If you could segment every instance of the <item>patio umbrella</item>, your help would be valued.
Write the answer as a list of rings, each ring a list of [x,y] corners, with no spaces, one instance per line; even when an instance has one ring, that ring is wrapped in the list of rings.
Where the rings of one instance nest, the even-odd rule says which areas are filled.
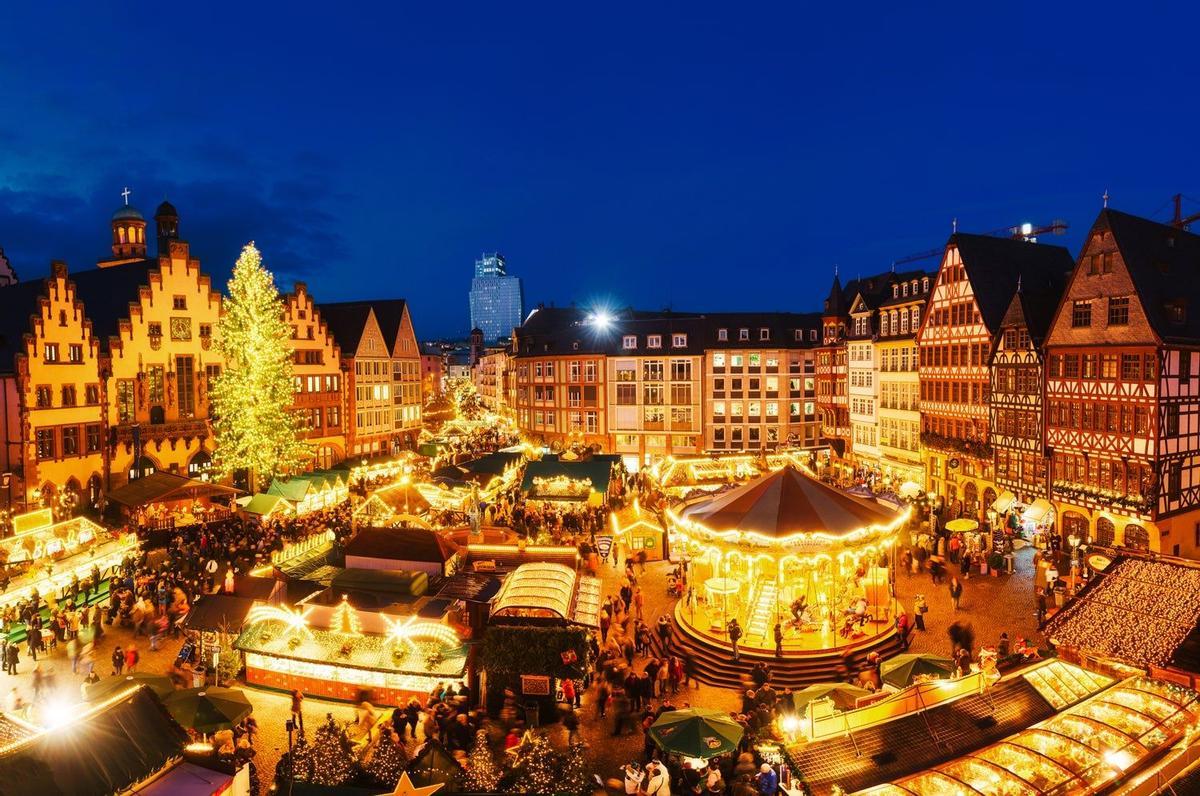
[[[901,497],[908,498],[914,498],[920,495],[923,490],[921,486],[915,482],[911,481],[906,481],[898,488],[898,493]]]
[[[978,529],[979,523],[975,520],[967,518],[959,518],[946,523],[944,527],[949,531],[958,533],[965,532],[971,532]]]
[[[106,677],[95,683],[86,685],[84,691],[85,700],[90,702],[108,698],[126,689],[135,686],[144,685],[152,689],[158,697],[164,697],[175,690],[174,684],[170,678],[165,675],[155,674],[147,672],[137,672],[124,675]]]
[[[699,708],[664,712],[650,727],[650,735],[663,751],[687,757],[708,759],[735,751],[744,733],[743,728],[725,713]]]
[[[858,698],[868,696],[871,692],[865,689],[845,683],[821,683],[808,686],[793,695],[793,704],[797,713],[801,713],[809,703],[819,699],[828,697],[838,709],[845,710],[853,709]]]
[[[883,662],[881,666],[881,675],[883,682],[899,688],[908,687],[918,675],[933,675],[939,677],[951,674],[954,667],[952,659],[926,653],[911,653],[898,655]]]
[[[175,719],[183,726],[204,733],[211,733],[224,729],[230,729],[252,712],[252,706],[241,690],[213,686],[187,689],[176,691],[163,699],[163,704]]]

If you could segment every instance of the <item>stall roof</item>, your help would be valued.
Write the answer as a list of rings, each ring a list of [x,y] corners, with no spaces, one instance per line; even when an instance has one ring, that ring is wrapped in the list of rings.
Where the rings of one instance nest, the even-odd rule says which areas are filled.
[[[490,574],[462,571],[445,580],[444,584],[435,597],[442,599],[481,603],[489,603],[500,590],[503,584],[502,579]]]
[[[593,490],[603,494],[608,491],[614,460],[613,456],[594,455],[586,459],[573,461],[552,455],[546,455],[541,460],[529,462],[526,466],[521,488],[522,492],[528,493],[532,490],[534,478],[546,478],[565,477],[576,480],[589,480]]]
[[[280,504],[288,510],[294,510],[293,505],[285,497],[275,494],[257,493],[242,508],[248,513],[266,517],[280,508]]]
[[[233,633],[238,633],[255,600],[251,598],[220,594],[202,596],[195,601],[182,623],[185,628],[193,630],[214,632],[224,630]]]
[[[1200,566],[1195,562],[1161,557],[1155,560],[1121,556],[1092,578],[1084,589],[1061,610],[1042,625],[1043,634],[1060,646],[1069,647],[1138,665],[1173,666],[1200,674]]]
[[[459,552],[458,545],[434,530],[414,527],[392,528],[380,528],[368,527],[361,530],[345,544],[344,555],[368,558],[444,563],[454,558]]]
[[[107,499],[128,507],[136,507],[169,500],[236,495],[240,491],[232,487],[161,471],[157,471],[130,482],[107,493]]]
[[[476,459],[460,463],[456,466],[469,473],[480,475],[487,475],[498,476],[502,475],[505,469],[522,458],[522,454],[518,452],[497,451]]]
[[[0,751],[0,778],[5,796],[49,796],[55,794],[76,794],[80,796],[98,796],[122,791],[145,779],[179,756],[188,740],[187,732],[167,713],[149,688],[142,687],[130,691],[124,698],[81,712],[66,724],[25,739]]]
[[[545,611],[562,620],[589,626],[597,626],[600,597],[599,579],[586,576],[579,576],[572,568],[556,563],[532,563],[522,565],[510,574],[499,594],[493,613],[520,616],[526,611]]]
[[[233,775],[203,767],[194,763],[184,762],[145,786],[135,788],[130,792],[139,796],[210,796],[221,791],[233,779]]]
[[[900,518],[900,513],[875,502],[854,497],[821,482],[790,465],[760,477],[746,484],[689,506],[683,510],[683,517],[701,523],[714,532],[731,531],[754,532],[770,537],[780,537],[800,532],[820,532],[837,536],[849,534],[864,528],[890,526]]]

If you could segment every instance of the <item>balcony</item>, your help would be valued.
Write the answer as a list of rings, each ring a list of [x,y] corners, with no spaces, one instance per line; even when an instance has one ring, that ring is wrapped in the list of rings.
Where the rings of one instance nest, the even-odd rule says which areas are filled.
[[[140,434],[142,443],[164,440],[173,440],[201,438],[209,435],[209,425],[207,419],[188,419],[155,424],[147,423],[140,423]],[[134,424],[122,424],[115,427],[112,431],[114,440],[117,444],[132,445]]]

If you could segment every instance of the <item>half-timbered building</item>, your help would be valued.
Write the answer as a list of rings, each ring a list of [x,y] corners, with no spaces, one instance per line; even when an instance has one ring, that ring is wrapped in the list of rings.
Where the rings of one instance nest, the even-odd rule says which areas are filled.
[[[996,484],[1000,491],[997,501],[984,507],[1004,511],[1016,504],[1028,506],[1038,499],[1047,500],[1050,494],[1044,435],[1043,400],[1043,348],[1047,331],[1062,294],[1068,273],[1052,270],[1030,276],[1030,281],[1021,281],[1002,319],[1000,332],[991,361],[991,388],[990,423]]]
[[[923,460],[927,469],[928,491],[944,500],[951,516],[965,515],[976,517],[998,497],[993,474],[993,451],[990,438],[990,360],[1002,322],[1020,281],[1054,270],[1067,272],[1073,263],[1066,249],[1018,239],[956,233],[948,241],[927,310],[918,334]]]
[[[849,321],[845,293],[839,277],[835,274],[830,291],[824,303],[822,314],[821,344],[815,351],[816,404],[821,425],[821,434],[833,454],[844,459],[850,454],[851,427],[849,417],[847,351],[845,342]]]
[[[1107,208],[1100,213],[1087,238],[1047,338],[1046,440],[1052,459],[1051,492],[1064,538],[1089,539],[1095,544],[1200,557],[1200,356],[1200,235]]]

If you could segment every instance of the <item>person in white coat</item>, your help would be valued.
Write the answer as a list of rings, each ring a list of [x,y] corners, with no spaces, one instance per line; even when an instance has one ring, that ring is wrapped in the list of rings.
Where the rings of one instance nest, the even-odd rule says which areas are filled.
[[[648,796],[670,796],[670,776],[666,767],[660,762],[656,760],[647,765],[647,774],[645,792]]]

